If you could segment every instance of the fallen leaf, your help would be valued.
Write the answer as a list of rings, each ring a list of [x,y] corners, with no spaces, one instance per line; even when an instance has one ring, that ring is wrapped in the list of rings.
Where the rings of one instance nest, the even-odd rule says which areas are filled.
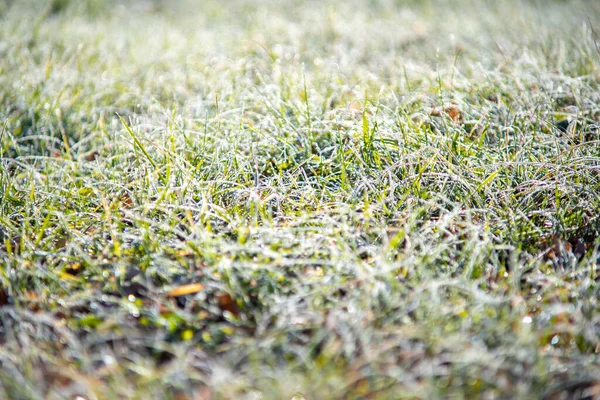
[[[131,209],[134,205],[132,200],[128,193],[126,193],[122,196],[121,201],[121,206],[126,209]]]
[[[38,295],[36,292],[32,291],[27,291],[23,293],[22,297],[28,300],[36,300],[38,299]]]
[[[462,121],[462,113],[459,107],[454,105],[453,105],[445,107],[443,110],[440,108],[436,108],[430,111],[429,115],[438,117],[444,114],[445,114],[453,120],[451,121],[458,122]]]
[[[462,114],[460,110],[457,106],[449,106],[444,109],[444,112],[455,122],[459,122],[462,118]]]
[[[164,305],[162,303],[159,307],[159,312],[161,315],[165,315],[170,313],[173,311]]]
[[[176,297],[183,296],[199,292],[203,289],[203,285],[199,283],[193,283],[191,284],[184,285],[173,289],[168,292],[167,291],[167,296],[170,297]]]
[[[96,160],[99,156],[99,155],[98,151],[95,150],[85,155],[84,158],[87,161],[92,161]]]
[[[236,316],[239,315],[240,310],[237,304],[229,294],[225,293],[221,294],[219,294],[215,296],[221,309],[229,312]]]

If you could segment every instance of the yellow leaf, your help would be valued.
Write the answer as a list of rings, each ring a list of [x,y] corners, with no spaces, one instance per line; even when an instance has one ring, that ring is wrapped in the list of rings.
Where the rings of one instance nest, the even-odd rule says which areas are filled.
[[[190,294],[196,293],[202,290],[203,289],[203,285],[199,283],[191,283],[193,284],[189,284],[181,286],[180,286],[169,291],[167,294],[168,297],[175,297],[184,296]]]

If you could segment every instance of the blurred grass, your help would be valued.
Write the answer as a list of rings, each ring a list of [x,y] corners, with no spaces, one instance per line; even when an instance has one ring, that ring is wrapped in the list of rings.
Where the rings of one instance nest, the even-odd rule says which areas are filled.
[[[308,398],[582,398],[599,392],[598,230],[600,147],[599,47],[600,7],[595,1],[292,1],[190,1],[3,1],[0,12],[0,398]]]

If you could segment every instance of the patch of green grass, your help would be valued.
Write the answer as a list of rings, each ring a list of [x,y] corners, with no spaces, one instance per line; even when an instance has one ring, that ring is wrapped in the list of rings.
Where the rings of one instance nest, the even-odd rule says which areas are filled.
[[[0,398],[8,398],[270,398],[555,398],[562,393],[578,398],[599,388],[598,289],[600,182],[600,8],[590,1],[432,1],[316,2],[204,1],[60,1],[0,2]]]

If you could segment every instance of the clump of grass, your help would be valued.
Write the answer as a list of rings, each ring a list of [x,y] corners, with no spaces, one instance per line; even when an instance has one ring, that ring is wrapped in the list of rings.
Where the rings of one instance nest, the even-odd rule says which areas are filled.
[[[0,344],[0,398],[62,398],[80,395],[92,398],[396,398],[581,396],[598,389],[597,293],[599,181],[599,59],[596,34],[600,9],[589,2],[424,2],[375,2],[367,9],[359,1],[309,3],[289,0],[267,5],[257,1],[164,3],[136,1],[119,3],[52,1],[46,9],[31,1],[0,5]],[[24,17],[37,22],[33,28],[22,23]]]

